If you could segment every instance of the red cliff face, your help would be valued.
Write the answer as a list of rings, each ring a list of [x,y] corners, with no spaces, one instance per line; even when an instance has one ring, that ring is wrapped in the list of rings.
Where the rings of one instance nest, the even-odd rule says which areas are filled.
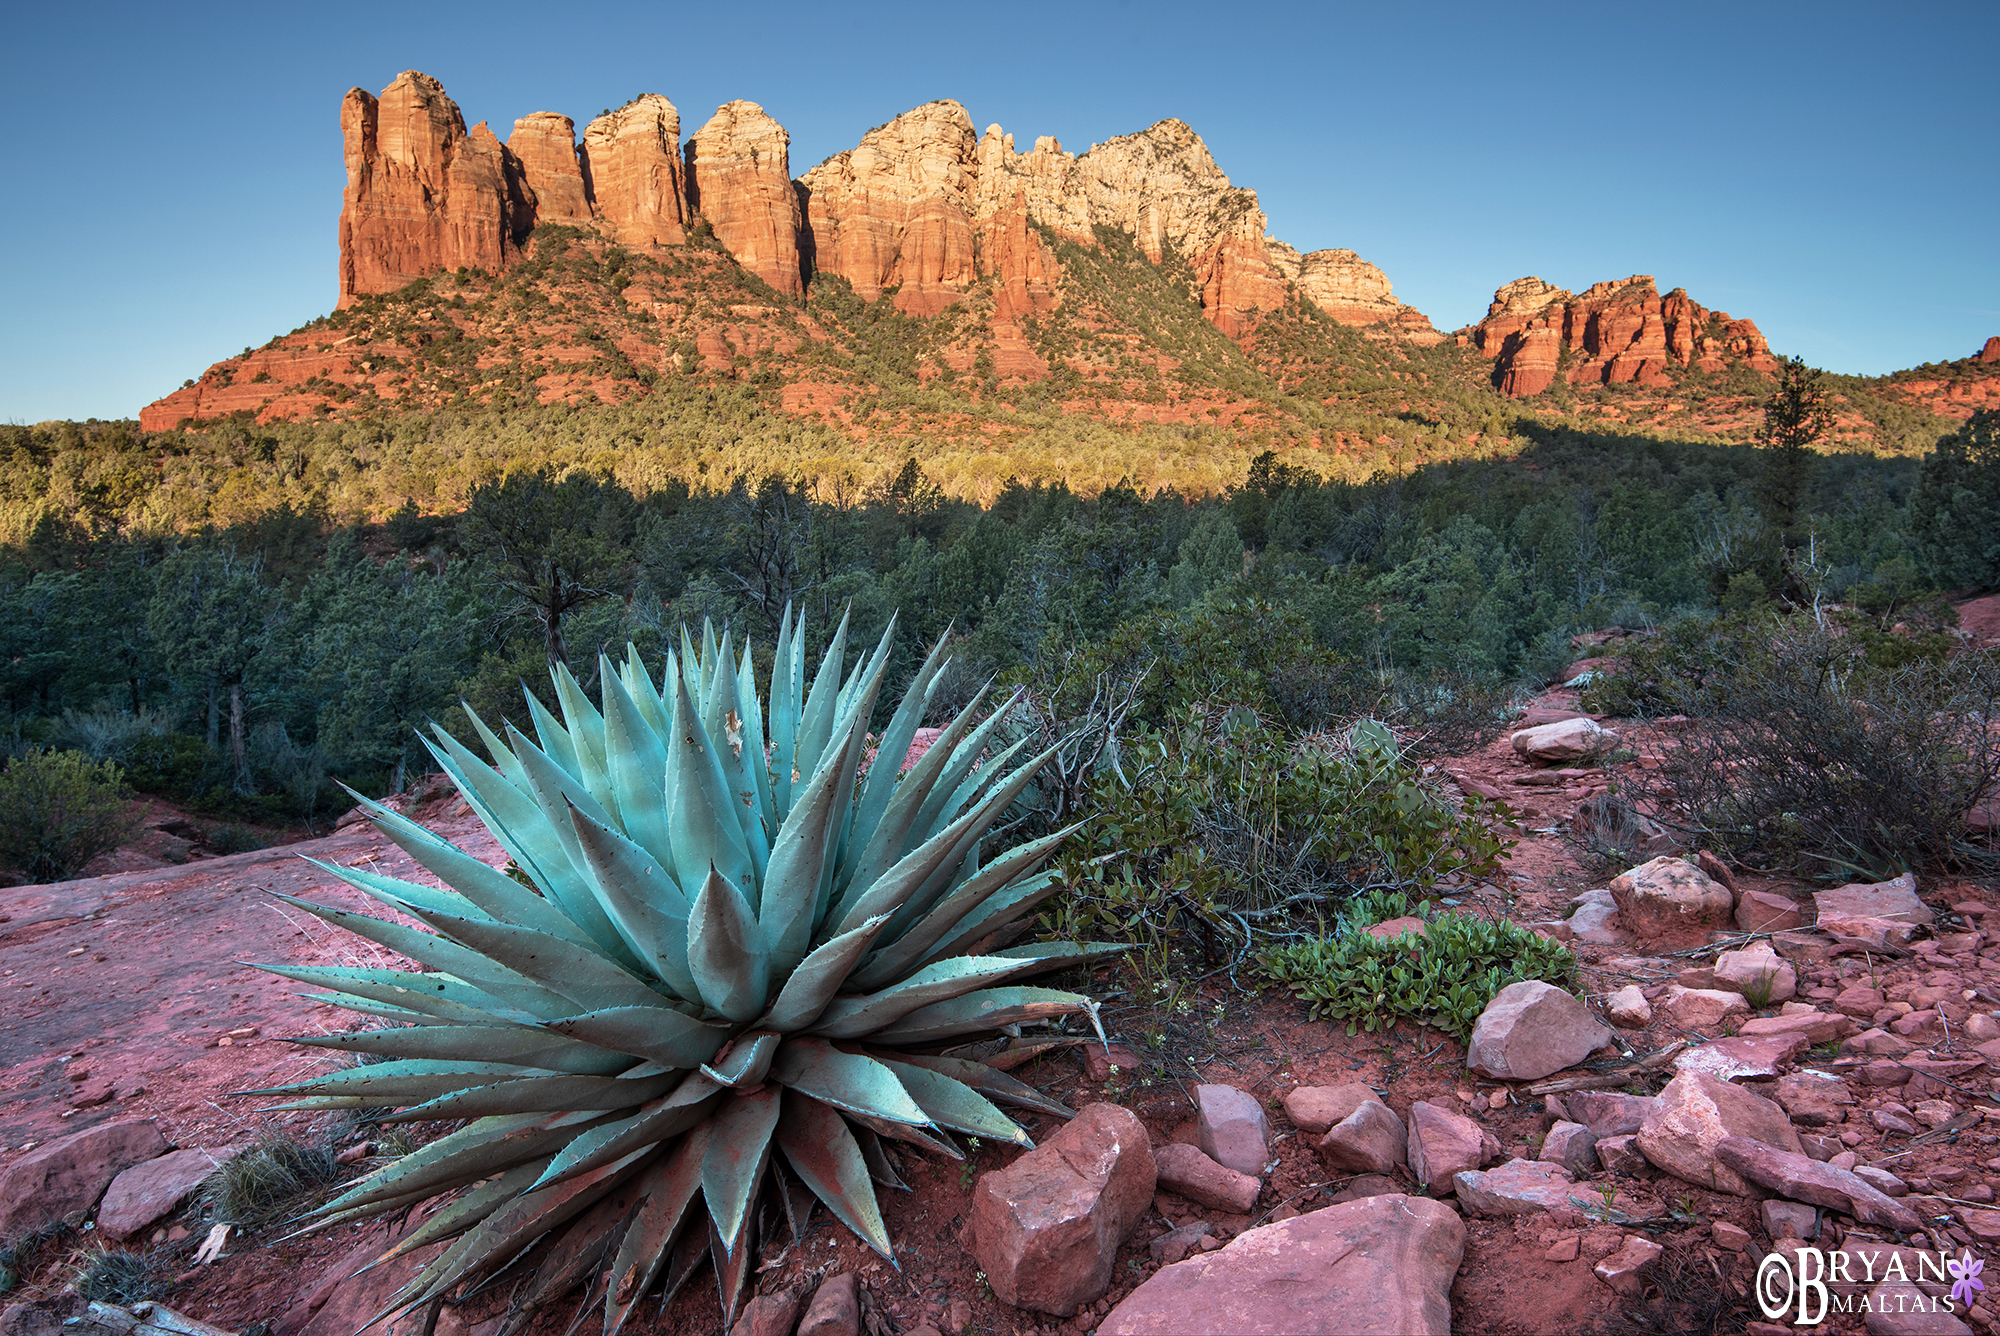
[[[789,135],[756,103],[738,100],[725,104],[689,139],[684,152],[686,189],[691,210],[709,223],[717,239],[741,265],[784,294],[797,298],[805,291],[799,244],[801,217],[797,190],[789,174]]]
[[[684,244],[688,217],[679,140],[680,120],[675,106],[662,95],[647,94],[588,123],[582,153],[586,182],[599,217],[622,244],[639,247]]]
[[[536,112],[517,120],[506,146],[518,165],[513,205],[518,232],[543,222],[570,224],[588,223],[594,216],[580,165],[572,119],[553,112]]]
[[[1988,339],[1977,356],[1977,360],[1981,363],[1991,363],[2000,362],[2000,334]]]
[[[506,151],[483,123],[467,133],[460,111],[434,78],[409,70],[376,97],[352,88],[342,104],[342,123],[348,179],[340,226],[340,306],[348,306],[364,295],[395,290],[422,276],[463,267],[497,271],[513,257]]]
[[[1486,318],[1470,332],[1473,344],[1495,361],[1494,383],[1509,397],[1526,397],[1541,393],[1561,374],[1570,384],[1665,384],[1670,364],[1719,372],[1737,357],[1759,372],[1774,372],[1779,365],[1754,323],[1702,308],[1680,288],[1661,297],[1650,275],[1599,284],[1577,295],[1533,277],[1520,279],[1497,290]],[[1571,365],[1559,369],[1566,352]]]

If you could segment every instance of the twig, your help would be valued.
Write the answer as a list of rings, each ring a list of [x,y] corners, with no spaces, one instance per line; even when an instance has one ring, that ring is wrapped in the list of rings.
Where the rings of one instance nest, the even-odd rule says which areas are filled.
[[[1686,1040],[1680,1040],[1643,1058],[1607,1071],[1560,1078],[1535,1083],[1527,1087],[1527,1093],[1534,1095],[1558,1094],[1573,1090],[1606,1089],[1625,1084],[1633,1077],[1658,1070],[1668,1065],[1677,1054],[1688,1046]]]

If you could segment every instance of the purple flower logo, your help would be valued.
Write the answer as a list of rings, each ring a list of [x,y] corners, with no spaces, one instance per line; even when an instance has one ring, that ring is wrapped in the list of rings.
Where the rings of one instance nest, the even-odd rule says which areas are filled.
[[[1947,1268],[1954,1281],[1950,1294],[1951,1300],[1970,1305],[1974,1291],[1983,1291],[1986,1287],[1979,1277],[1983,1267],[1983,1261],[1975,1258],[1968,1251],[1962,1259],[1947,1259]]]

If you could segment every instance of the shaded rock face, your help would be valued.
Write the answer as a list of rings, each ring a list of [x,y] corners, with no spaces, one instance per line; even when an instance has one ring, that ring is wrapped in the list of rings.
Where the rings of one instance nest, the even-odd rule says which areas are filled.
[[[630,246],[678,245],[686,241],[687,207],[679,140],[680,120],[678,111],[664,95],[648,94],[591,121],[586,128],[582,153],[588,188],[599,216],[621,243]]]
[[[708,221],[716,237],[744,267],[782,293],[796,298],[805,291],[799,244],[801,217],[798,194],[789,175],[789,134],[756,103],[738,100],[724,104],[689,140],[684,151],[686,189],[691,210]]]
[[[1449,1291],[1464,1254],[1465,1226],[1454,1212],[1438,1202],[1397,1193],[1364,1198],[1244,1232],[1223,1248],[1162,1269],[1127,1296],[1096,1329],[1103,1336],[1163,1336],[1167,1333],[1208,1332],[1295,1334],[1340,1333],[1344,1336],[1402,1333],[1442,1336],[1450,1330]]]
[[[578,155],[574,123],[569,117],[551,112],[536,112],[517,120],[506,147],[519,167],[510,179],[512,218],[519,233],[543,222],[571,224],[590,222],[593,214]]]
[[[347,174],[340,228],[340,305],[345,308],[366,294],[394,291],[425,275],[463,267],[497,271],[513,258],[515,243],[507,164],[510,156],[483,123],[468,133],[459,109],[434,78],[407,70],[376,98],[358,87],[347,92],[341,112]]]
[[[1602,282],[1577,295],[1531,276],[1497,289],[1486,318],[1470,331],[1472,345],[1495,361],[1493,383],[1511,398],[1541,394],[1560,374],[1572,384],[1664,384],[1671,365],[1718,373],[1739,358],[1757,372],[1774,372],[1778,364],[1756,324],[1699,306],[1680,288],[1661,296],[1651,276],[1637,275],[1625,280]],[[1566,371],[1559,369],[1559,358],[1567,350],[1573,359]]]

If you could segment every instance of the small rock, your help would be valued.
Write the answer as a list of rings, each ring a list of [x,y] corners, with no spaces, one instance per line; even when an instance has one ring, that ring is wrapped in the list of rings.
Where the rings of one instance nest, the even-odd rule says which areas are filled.
[[[975,1187],[971,1221],[975,1253],[997,1297],[1014,1306],[1066,1317],[1107,1291],[1117,1250],[1154,1198],[1157,1174],[1145,1129],[1133,1113],[1116,1105],[1091,1104],[1040,1146],[1001,1169],[983,1174]]]
[[[1536,1080],[1579,1062],[1609,1040],[1609,1031],[1580,1000],[1560,988],[1542,981],[1520,981],[1499,990],[1474,1024],[1468,1045],[1467,1068],[1482,1075],[1503,1080]]]
[[[1783,1002],[1795,996],[1797,991],[1797,972],[1790,963],[1779,958],[1767,941],[1759,941],[1738,950],[1721,952],[1714,968],[1719,983],[1740,993],[1757,1008]]]
[[[1851,1033],[1855,1027],[1852,1020],[1842,1015],[1831,1015],[1809,1010],[1768,1017],[1757,1017],[1741,1023],[1737,1033],[1748,1038],[1789,1034],[1803,1035],[1808,1044],[1816,1045],[1831,1042]]]
[[[1637,1236],[1628,1236],[1619,1251],[1599,1262],[1592,1270],[1598,1278],[1622,1296],[1636,1298],[1643,1294],[1645,1287],[1644,1273],[1656,1263],[1664,1251],[1663,1246]]]
[[[1818,1213],[1812,1206],[1774,1199],[1768,1199],[1760,1203],[1760,1216],[1766,1235],[1775,1242],[1782,1239],[1809,1241],[1816,1239],[1818,1234]]]
[[[1600,1139],[1637,1132],[1657,1106],[1656,1097],[1599,1091],[1582,1091],[1567,1095],[1566,1106],[1572,1120],[1584,1124]]]
[[[1898,1057],[1911,1052],[1915,1047],[1906,1040],[1881,1029],[1870,1029],[1850,1036],[1840,1042],[1841,1054],[1857,1054]]]
[[[1603,728],[1587,717],[1559,721],[1517,731],[1511,737],[1510,742],[1516,754],[1531,762],[1551,764],[1588,759],[1607,751],[1617,742],[1617,735]]]
[[[1916,925],[1930,925],[1935,915],[1917,894],[1914,874],[1906,873],[1892,881],[1871,884],[1853,883],[1814,894],[1815,909],[1822,924],[1830,916],[1849,918],[1874,918]]]
[[[1544,1255],[1544,1260],[1554,1263],[1564,1263],[1576,1260],[1579,1256],[1581,1239],[1576,1235],[1567,1235],[1551,1245]]]
[[[1879,1109],[1870,1112],[1870,1121],[1879,1131],[1906,1136],[1914,1136],[1919,1134],[1920,1130],[1915,1124],[1900,1116],[1885,1109]]]
[[[1746,891],[1738,897],[1734,913],[1735,926],[1743,932],[1778,932],[1801,928],[1803,916],[1799,905],[1788,896],[1762,891]]]
[[[1845,1109],[1855,1104],[1854,1096],[1844,1081],[1825,1073],[1808,1070],[1785,1075],[1778,1080],[1775,1091],[1777,1101],[1796,1124],[1812,1127],[1828,1126],[1845,1121]]]
[[[730,1332],[730,1336],[791,1336],[798,1321],[804,1295],[798,1289],[789,1289],[758,1295],[745,1304]]]
[[[1553,1210],[1574,1210],[1570,1197],[1581,1194],[1572,1175],[1560,1165],[1551,1162],[1514,1159],[1486,1171],[1464,1171],[1455,1176],[1454,1186],[1459,1202],[1472,1214],[1487,1216],[1509,1216]]]
[[[1753,1238],[1748,1231],[1730,1222],[1717,1220],[1711,1224],[1711,1236],[1716,1245],[1728,1251],[1740,1253],[1748,1250]]]
[[[1650,1168],[1650,1163],[1639,1148],[1634,1134],[1622,1134],[1598,1139],[1594,1148],[1604,1172],[1627,1177],[1633,1176]]]
[[[1159,1188],[1174,1192],[1199,1205],[1236,1214],[1248,1214],[1254,1206],[1262,1187],[1259,1178],[1239,1173],[1216,1162],[1194,1146],[1174,1143],[1159,1147],[1154,1153]]]
[[[1923,1100],[1916,1105],[1913,1111],[1917,1121],[1932,1129],[1939,1128],[1950,1122],[1957,1115],[1957,1108],[1947,1100]]]
[[[859,1336],[859,1314],[858,1276],[851,1272],[841,1272],[823,1280],[815,1291],[797,1330],[797,1336]]]
[[[1974,1042],[1981,1043],[2000,1037],[2000,1021],[1986,1013],[1973,1013],[1965,1022],[1966,1035]]]
[[[1319,1155],[1329,1168],[1336,1171],[1386,1174],[1405,1164],[1406,1134],[1402,1120],[1381,1101],[1371,1099],[1361,1104],[1353,1114],[1328,1130],[1317,1145]]]
[[[100,1125],[38,1148],[0,1172],[0,1239],[15,1239],[93,1208],[117,1175],[136,1164],[156,1158],[167,1150],[167,1143],[153,1120],[121,1120]]]
[[[1212,1226],[1204,1221],[1197,1221],[1173,1230],[1151,1241],[1148,1246],[1152,1260],[1161,1265],[1170,1265],[1199,1250],[1201,1244],[1212,1233]]]
[[[1910,1189],[1907,1183],[1890,1171],[1873,1166],[1852,1164],[1838,1167],[1848,1168],[1858,1177],[1888,1197],[1898,1198],[1908,1195]]]
[[[1243,1174],[1260,1178],[1270,1160],[1268,1123],[1262,1105],[1254,1096],[1227,1085],[1204,1084],[1194,1087],[1198,1121],[1198,1139],[1201,1150],[1213,1160]]]
[[[1423,937],[1427,934],[1424,920],[1411,916],[1403,916],[1369,926],[1365,931],[1370,935],[1382,938],[1391,938],[1407,934]]]
[[[1364,1102],[1377,1099],[1376,1093],[1366,1085],[1354,1083],[1340,1086],[1302,1086],[1294,1088],[1282,1097],[1282,1104],[1289,1119],[1300,1131],[1321,1134],[1350,1115]]]
[[[1863,1224],[1881,1225],[1904,1232],[1914,1232],[1922,1226],[1914,1212],[1887,1196],[1856,1175],[1764,1143],[1739,1136],[1729,1136],[1715,1144],[1714,1153],[1719,1164],[1745,1180],[1792,1199],[1832,1209],[1852,1216]]]
[[[1457,1173],[1482,1168],[1497,1152],[1497,1140],[1471,1118],[1427,1101],[1411,1105],[1407,1128],[1406,1155],[1409,1169],[1418,1182],[1438,1192],[1448,1191]]]
[[[1774,1036],[1736,1036],[1720,1038],[1684,1051],[1673,1061],[1676,1072],[1700,1071],[1724,1080],[1774,1078],[1807,1042],[1802,1035],[1793,1033]]]
[[[1729,921],[1736,901],[1729,891],[1682,858],[1662,855],[1617,877],[1609,884],[1626,926],[1644,941],[1696,929],[1722,926]]]
[[[1733,893],[1738,891],[1733,875],[1727,866],[1715,855],[1704,848],[1696,852],[1696,864],[1704,874]]]
[[[174,1211],[207,1176],[241,1152],[245,1147],[235,1146],[210,1149],[191,1149],[172,1152],[126,1169],[118,1174],[107,1189],[98,1212],[98,1229],[113,1241],[123,1241]]]
[[[1595,1147],[1598,1140],[1589,1128],[1574,1122],[1558,1121],[1545,1135],[1539,1159],[1560,1164],[1573,1175],[1580,1178],[1596,1172],[1600,1165]]]
[[[1112,1044],[1108,1046],[1087,1042],[1079,1051],[1085,1080],[1093,1084],[1103,1084],[1119,1077],[1131,1076],[1140,1070],[1141,1060],[1138,1050],[1127,1044]]]
[[[1353,1178],[1346,1187],[1332,1197],[1329,1204],[1340,1204],[1368,1197],[1402,1193],[1405,1188],[1394,1179],[1379,1175],[1365,1174]]]
[[[1613,992],[1605,1000],[1606,1015],[1613,1025],[1625,1029],[1643,1029],[1650,1025],[1652,1018],[1652,1009],[1638,985],[1632,984]]]
[[[1726,1139],[1753,1139],[1791,1153],[1810,1164],[1791,1122],[1777,1105],[1734,1085],[1697,1072],[1677,1075],[1660,1094],[1656,1108],[1638,1134],[1638,1145],[1653,1165],[1696,1185],[1742,1196],[1753,1195],[1749,1183],[1734,1170],[1716,1160],[1713,1148]]]
[[[1863,985],[1850,985],[1839,992],[1832,1002],[1833,1010],[1857,1020],[1868,1021],[1886,1005],[1886,999],[1879,989]]]
[[[1694,989],[1675,985],[1670,987],[1661,1007],[1672,1022],[1685,1029],[1701,1031],[1716,1030],[1731,1016],[1747,1016],[1751,1008],[1739,992],[1711,989]]]

